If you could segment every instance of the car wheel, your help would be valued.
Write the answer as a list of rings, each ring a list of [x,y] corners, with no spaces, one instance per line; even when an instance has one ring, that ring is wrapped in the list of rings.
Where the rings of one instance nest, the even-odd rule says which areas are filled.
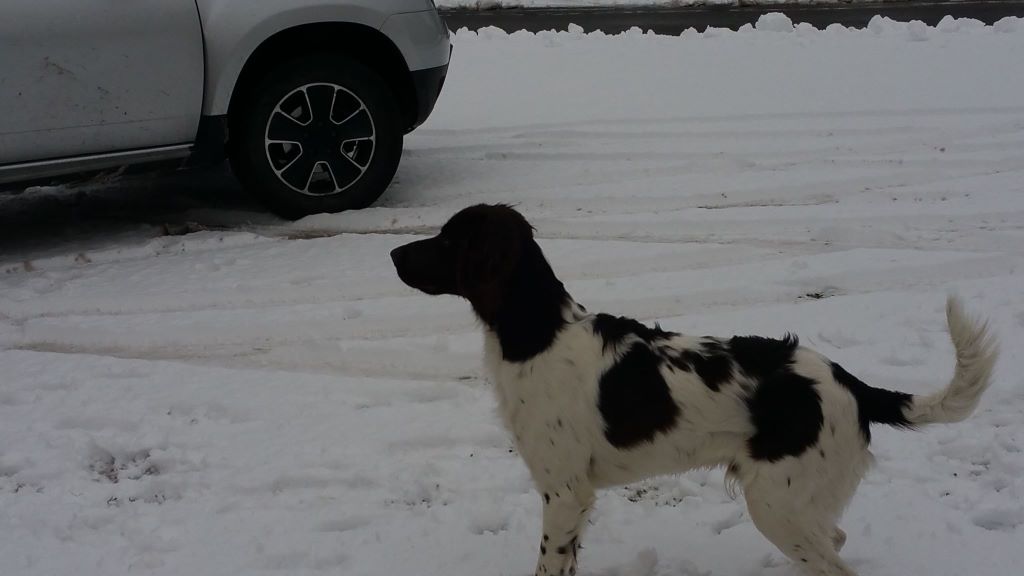
[[[257,195],[274,211],[287,218],[298,218],[309,214],[363,208],[373,203],[385,190],[394,176],[401,156],[403,136],[396,101],[386,83],[373,71],[356,61],[337,54],[320,54],[286,62],[269,70],[230,119],[230,158],[233,170],[245,188]]]

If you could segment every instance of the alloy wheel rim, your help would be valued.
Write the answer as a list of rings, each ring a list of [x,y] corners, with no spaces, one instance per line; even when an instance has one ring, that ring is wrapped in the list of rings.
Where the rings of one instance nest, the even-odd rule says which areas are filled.
[[[264,146],[270,167],[281,182],[291,189],[304,195],[320,197],[342,193],[356,183],[365,173],[373,159],[376,146],[376,133],[372,116],[365,104],[357,95],[344,87],[333,83],[318,82],[304,85],[288,93],[275,106],[266,125]]]

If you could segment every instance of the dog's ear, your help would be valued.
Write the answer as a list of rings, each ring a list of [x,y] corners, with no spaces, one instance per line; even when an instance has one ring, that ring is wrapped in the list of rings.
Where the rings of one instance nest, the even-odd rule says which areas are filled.
[[[471,301],[479,316],[486,322],[492,321],[500,307],[502,295],[522,256],[525,246],[532,238],[532,229],[523,217],[510,208],[495,205],[478,223],[476,229],[463,246],[458,262],[457,271],[458,286],[462,295]]]

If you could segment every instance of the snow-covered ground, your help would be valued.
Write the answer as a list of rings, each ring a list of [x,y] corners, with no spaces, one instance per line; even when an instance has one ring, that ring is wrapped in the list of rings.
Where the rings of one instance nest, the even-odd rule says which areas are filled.
[[[532,569],[540,534],[539,499],[493,412],[494,401],[479,369],[480,340],[467,305],[453,298],[428,298],[403,286],[392,271],[388,250],[434,229],[461,206],[486,201],[514,202],[535,222],[542,245],[571,292],[589,307],[659,321],[668,329],[701,334],[794,332],[871,384],[913,392],[932,391],[946,382],[953,364],[942,312],[946,292],[960,293],[972,311],[989,317],[1004,346],[994,387],[969,421],[913,433],[877,428],[874,445],[878,460],[842,523],[851,538],[843,554],[862,575],[1005,576],[1024,566],[1024,171],[1024,20],[1005,20],[995,27],[947,20],[937,29],[876,20],[868,31],[795,29],[773,16],[757,31],[689,33],[680,38],[645,35],[459,33],[448,84],[431,122],[409,137],[396,186],[371,210],[283,223],[244,212],[204,209],[181,217],[228,228],[164,237],[146,225],[83,237],[46,232],[0,251],[0,574],[14,576],[311,574],[378,575],[525,575]],[[725,496],[720,470],[650,480],[602,494],[584,542],[582,575],[795,575],[793,567],[754,530],[740,503]],[[33,190],[0,206],[8,212],[62,191]]]

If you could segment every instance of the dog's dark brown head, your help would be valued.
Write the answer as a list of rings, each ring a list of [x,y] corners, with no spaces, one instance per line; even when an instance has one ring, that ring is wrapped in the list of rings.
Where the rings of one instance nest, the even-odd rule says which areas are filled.
[[[506,205],[487,205],[481,204],[464,209],[453,216],[435,237],[410,243],[393,250],[391,256],[400,278],[409,286],[431,295],[448,294],[462,296],[472,301],[483,298],[492,299],[486,292],[493,292],[506,280],[521,256],[525,246],[533,241],[532,228],[522,215]]]
[[[562,309],[568,298],[563,286],[556,278],[533,237],[533,228],[522,215],[508,205],[481,205],[466,208],[454,215],[435,237],[406,244],[393,250],[391,256],[401,280],[410,286],[430,295],[447,294],[460,296],[469,300],[480,319],[499,334],[506,359],[523,356],[530,357],[548,345],[562,324]]]

